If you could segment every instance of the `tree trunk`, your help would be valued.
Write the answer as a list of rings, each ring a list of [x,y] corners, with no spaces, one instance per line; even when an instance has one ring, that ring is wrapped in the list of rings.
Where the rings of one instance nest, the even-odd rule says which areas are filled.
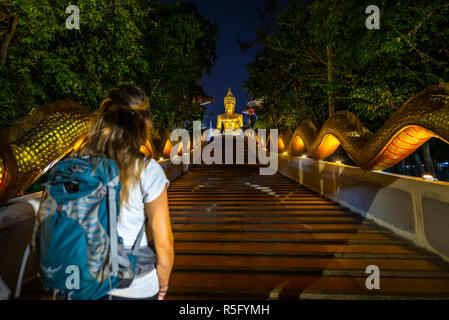
[[[439,171],[437,161],[436,159],[432,159],[433,165],[433,167],[435,171],[436,175],[435,177],[438,179],[439,179],[438,176]]]
[[[395,174],[399,173],[399,169],[397,165],[395,165],[389,168],[391,173],[395,173]]]
[[[14,15],[13,20],[9,31],[6,35],[3,41],[1,52],[0,63],[1,65],[5,65],[6,63],[7,52],[9,44],[15,32],[18,22],[18,17]]]
[[[410,174],[413,176],[419,176],[418,172],[417,171],[417,167],[416,163],[413,158],[412,156],[410,159],[410,171],[411,169]]]
[[[271,121],[270,126],[272,128],[276,128],[276,119],[274,113],[274,104],[273,102],[270,106],[270,123]]]
[[[422,167],[422,163],[419,155],[416,151],[413,155],[413,159],[416,165],[417,171],[418,176],[421,177],[424,175],[424,171]]]
[[[400,163],[400,172],[401,174],[405,174],[405,162],[403,159]]]
[[[422,149],[425,166],[427,173],[433,175],[431,176],[436,177],[436,172],[435,172],[433,163],[430,151],[430,145],[428,140],[423,146]]]
[[[329,85],[331,85],[333,81],[333,75],[332,56],[332,50],[330,46],[331,45],[326,45],[327,59],[328,75],[328,79]],[[335,107],[333,102],[331,101],[333,98],[331,91],[332,90],[329,90],[328,94],[329,118],[333,115],[335,111]]]

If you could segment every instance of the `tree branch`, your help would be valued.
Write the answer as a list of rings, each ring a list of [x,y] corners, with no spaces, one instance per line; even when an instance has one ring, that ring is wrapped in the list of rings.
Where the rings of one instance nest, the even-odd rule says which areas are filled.
[[[405,36],[401,33],[393,26],[392,25],[392,29],[397,33],[409,44],[412,50],[416,51],[416,52],[424,61],[426,57],[427,58],[430,60],[431,60],[436,64],[440,66],[444,66],[435,59],[429,55],[421,51]]]
[[[409,35],[415,35],[417,32],[419,30],[426,20],[427,20],[434,14],[430,12],[428,12],[424,18],[424,19],[419,22],[409,33]]]
[[[150,96],[154,96],[153,95],[161,80],[160,77],[159,78],[155,86],[152,91]],[[161,69],[160,67],[159,73],[161,73],[165,65],[166,57],[167,59],[167,53],[164,57],[163,63],[161,65]]]
[[[417,76],[416,77],[416,72],[412,70],[405,65],[401,63],[399,64],[406,69],[408,71],[414,75],[414,76],[422,86],[423,86],[427,85]]]
[[[9,32],[6,36],[4,40],[2,45],[0,61],[0,65],[5,65],[6,63],[7,52],[9,44],[14,35],[16,28],[18,24],[18,17],[14,15],[13,19]]]

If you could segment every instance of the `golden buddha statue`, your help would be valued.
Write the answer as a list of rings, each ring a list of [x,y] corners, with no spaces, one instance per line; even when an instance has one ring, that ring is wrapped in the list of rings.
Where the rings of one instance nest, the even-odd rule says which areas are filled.
[[[243,125],[243,114],[234,113],[236,100],[232,93],[231,89],[229,88],[227,95],[224,99],[225,113],[218,115],[217,120],[217,128],[220,132],[223,125],[225,133],[227,132],[231,133],[235,130],[240,129]]]

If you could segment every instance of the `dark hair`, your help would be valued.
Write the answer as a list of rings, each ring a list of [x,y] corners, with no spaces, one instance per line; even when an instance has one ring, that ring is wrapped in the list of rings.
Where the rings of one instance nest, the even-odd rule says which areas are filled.
[[[127,202],[129,195],[129,191],[133,185],[137,183],[143,167],[150,159],[140,152],[141,146],[145,145],[150,136],[151,123],[149,111],[149,100],[143,90],[136,86],[130,85],[123,85],[111,90],[107,96],[102,102],[99,110],[96,114],[95,120],[89,130],[85,145],[78,151],[78,155],[97,156],[105,156],[115,161],[120,171],[120,180],[122,184],[122,189],[120,198],[122,203]],[[137,162],[137,173],[135,165]]]
[[[106,109],[111,105],[128,107],[132,109],[137,112],[145,113],[149,113],[150,109],[149,100],[147,96],[143,90],[137,86],[133,85],[121,85],[111,90],[103,101],[100,106],[100,112],[102,112]]]

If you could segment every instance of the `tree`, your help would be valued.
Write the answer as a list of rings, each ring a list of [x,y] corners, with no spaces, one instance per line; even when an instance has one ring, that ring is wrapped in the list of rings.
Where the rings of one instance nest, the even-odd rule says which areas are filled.
[[[253,64],[249,65],[250,76],[245,86],[250,94],[259,97],[272,91],[274,87],[280,88],[282,80],[276,83],[268,77],[259,77],[265,75],[274,75],[278,79],[293,79],[279,94],[278,100],[291,99],[291,95],[297,95],[300,99],[294,107],[305,109],[300,114],[311,111],[303,105],[312,105],[321,111],[308,115],[311,119],[321,123],[326,119],[316,115],[322,115],[324,106],[334,102],[336,109],[349,109],[366,122],[370,129],[375,130],[404,102],[412,95],[427,86],[438,82],[440,78],[448,82],[449,53],[447,39],[449,31],[448,4],[443,1],[414,1],[412,6],[409,1],[392,2],[385,0],[377,2],[381,12],[381,30],[368,30],[365,26],[367,1],[357,1],[315,0],[306,5],[292,0],[276,19],[278,27],[267,38],[266,45],[259,51]],[[334,74],[330,82],[329,70]],[[327,48],[332,50],[328,55]],[[294,91],[299,89],[299,95]],[[332,60],[332,67],[328,64]],[[288,113],[292,110],[284,109]]]
[[[149,18],[155,21],[155,27],[149,27],[143,19],[141,28],[144,33],[144,45],[152,50],[145,51],[145,59],[149,64],[149,70],[147,74],[141,74],[140,78],[145,79],[145,85],[148,89],[155,112],[155,121],[166,124],[169,129],[179,126],[185,121],[201,120],[205,109],[198,104],[192,102],[196,96],[204,96],[203,88],[198,84],[204,72],[210,72],[216,58],[216,40],[219,32],[218,25],[214,24],[198,13],[197,8],[191,3],[178,3],[171,5],[162,2],[157,5],[157,10],[149,14]],[[148,73],[154,75],[148,78]]]
[[[0,61],[6,61],[0,67],[0,103],[2,110],[0,117],[0,128],[8,126],[27,113],[33,108],[58,99],[71,99],[79,102],[94,111],[106,93],[113,87],[122,83],[134,83],[142,87],[149,95],[155,126],[174,127],[186,120],[201,120],[204,109],[193,98],[198,95],[204,95],[202,87],[198,85],[203,73],[210,70],[216,59],[215,48],[218,26],[200,14],[194,5],[182,3],[171,4],[154,0],[97,1],[77,0],[81,18],[81,30],[68,30],[65,26],[67,3],[61,0],[45,0],[36,2],[31,0],[0,0],[0,40],[3,49]],[[12,33],[14,21],[18,21]]]
[[[249,75],[244,88],[255,98],[266,97],[265,102],[258,110],[259,126],[295,128],[302,120],[311,119],[319,128],[333,110],[349,110],[355,113],[371,131],[376,131],[392,113],[414,94],[428,86],[443,81],[449,82],[449,4],[445,1],[399,1],[379,0],[376,4],[380,9],[380,30],[368,30],[365,23],[368,16],[364,11],[372,2],[352,0],[345,1],[329,0],[314,0],[306,4],[299,1],[291,1],[275,19],[276,27],[259,43],[262,47],[257,54],[254,62],[248,65]],[[425,145],[424,152],[427,172],[432,172],[430,152]],[[415,157],[420,163],[418,152]]]

